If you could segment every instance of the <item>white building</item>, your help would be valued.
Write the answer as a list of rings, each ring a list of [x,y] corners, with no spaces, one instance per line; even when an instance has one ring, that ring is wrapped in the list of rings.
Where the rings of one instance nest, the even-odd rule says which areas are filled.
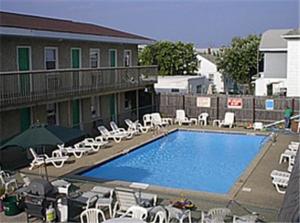
[[[216,63],[215,59],[217,58],[213,55],[208,53],[198,53],[197,57],[198,61],[198,75],[205,77],[210,81],[212,82],[216,93],[224,92],[224,84],[223,75],[219,72],[218,72]]]
[[[157,93],[165,93],[194,94],[207,94],[209,87],[210,83],[205,77],[195,76],[158,76],[158,78],[157,82],[154,86]]]
[[[255,95],[259,96],[272,95],[300,96],[300,30],[282,29],[276,30],[269,30],[263,33],[259,48],[259,50],[263,55],[263,69],[260,73],[260,77],[255,81]]]

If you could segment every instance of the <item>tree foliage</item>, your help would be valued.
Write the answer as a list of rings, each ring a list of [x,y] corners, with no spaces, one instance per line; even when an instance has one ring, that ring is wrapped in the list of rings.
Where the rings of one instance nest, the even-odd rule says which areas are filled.
[[[219,71],[223,72],[223,74],[227,75],[236,81],[241,84],[251,84],[252,76],[258,73],[257,68],[258,63],[261,59],[258,55],[258,49],[260,41],[260,37],[255,35],[250,35],[245,38],[233,38],[230,47],[226,48],[222,48],[217,56],[217,65]]]
[[[160,41],[152,45],[146,46],[139,54],[139,61],[141,65],[158,65],[159,75],[192,75],[196,74],[197,66],[197,60],[196,53],[194,49],[193,44],[185,44],[181,42],[175,42],[175,43],[167,41]]]

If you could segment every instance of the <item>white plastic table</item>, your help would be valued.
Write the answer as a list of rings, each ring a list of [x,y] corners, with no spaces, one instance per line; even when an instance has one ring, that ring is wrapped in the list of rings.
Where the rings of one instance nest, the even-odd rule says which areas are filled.
[[[144,221],[139,219],[131,218],[112,218],[114,219],[110,219],[102,222],[103,223],[147,223]]]

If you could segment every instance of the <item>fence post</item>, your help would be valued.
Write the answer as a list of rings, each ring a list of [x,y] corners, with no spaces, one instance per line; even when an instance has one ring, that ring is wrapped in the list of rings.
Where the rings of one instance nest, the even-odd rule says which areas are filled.
[[[296,99],[292,98],[292,103],[291,107],[293,114],[294,112],[295,104],[295,100]]]
[[[255,114],[255,106],[256,108],[255,103],[255,96],[253,96],[253,112],[252,110],[253,116],[253,124],[255,121],[255,117],[256,119]]]

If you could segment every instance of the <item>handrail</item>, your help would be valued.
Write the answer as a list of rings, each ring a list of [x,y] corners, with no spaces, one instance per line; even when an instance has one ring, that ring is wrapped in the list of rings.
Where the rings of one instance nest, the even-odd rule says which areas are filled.
[[[264,128],[266,128],[279,124],[284,122],[285,120],[284,119],[282,120],[276,121],[272,123],[265,125],[264,124]],[[290,119],[292,120],[300,117],[300,115],[294,115],[296,116],[292,116]]]

